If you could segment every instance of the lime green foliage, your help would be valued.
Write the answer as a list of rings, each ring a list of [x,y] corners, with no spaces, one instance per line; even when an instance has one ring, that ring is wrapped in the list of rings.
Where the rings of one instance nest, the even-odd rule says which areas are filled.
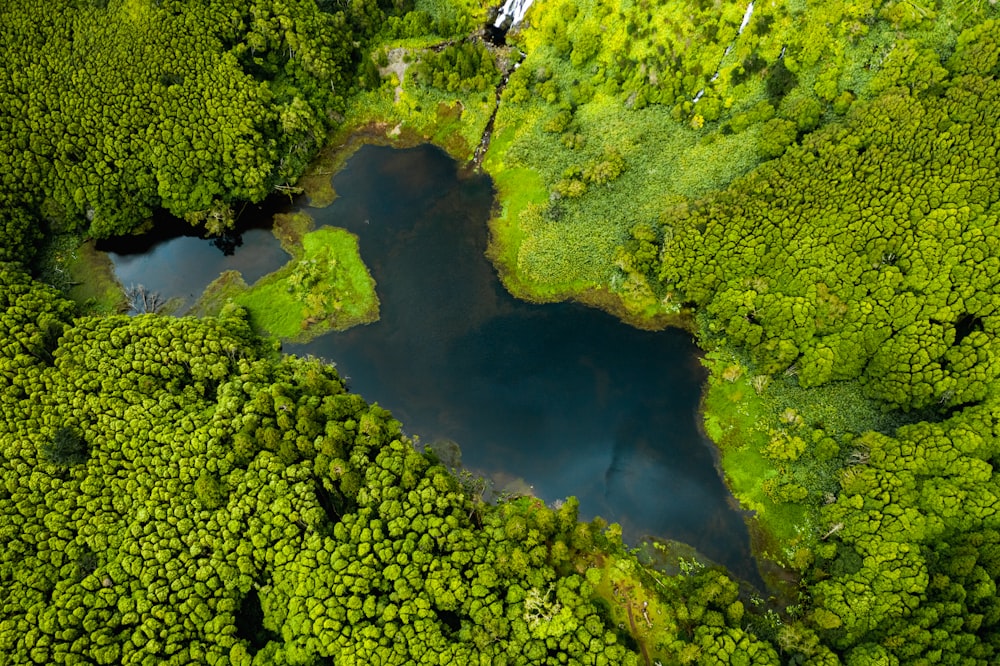
[[[547,5],[544,12],[533,10],[529,27],[519,35],[529,56],[511,78],[496,123],[497,137],[483,166],[501,183],[506,168],[530,168],[538,173],[546,189],[515,218],[507,217],[505,227],[518,227],[515,235],[494,229],[494,256],[509,257],[502,269],[506,283],[522,296],[544,301],[608,286],[619,292],[618,271],[614,264],[616,248],[624,243],[632,225],[656,221],[665,202],[678,195],[688,196],[721,186],[753,164],[756,155],[734,142],[726,147],[726,160],[705,161],[701,132],[673,119],[670,107],[639,108],[629,94],[618,96],[605,67],[594,64],[594,55],[621,23],[602,3],[556,3]],[[609,57],[620,45],[606,44]],[[576,40],[577,47],[570,47],[568,40]]]
[[[15,397],[23,396],[23,391],[16,386],[21,373],[32,373],[50,360],[52,352],[62,331],[74,312],[73,305],[62,299],[54,289],[32,280],[20,265],[0,261],[0,305],[6,313],[0,321],[0,339],[3,345],[4,364],[0,368],[0,377],[4,381],[5,392]]]
[[[502,104],[496,123],[497,138],[483,164],[503,189],[507,169],[531,169],[545,189],[533,189],[532,205],[521,207],[515,218],[506,212],[506,223],[494,229],[494,255],[512,258],[503,264],[505,275],[516,275],[516,281],[506,281],[520,296],[549,301],[596,287],[615,286],[620,274],[614,263],[617,248],[625,243],[632,225],[658,221],[661,209],[677,195],[703,192],[714,182],[720,186],[747,167],[741,164],[741,153],[753,157],[733,141],[730,159],[712,164],[704,162],[696,132],[673,122],[667,109],[658,106],[623,114],[618,102],[602,97],[580,108],[571,128],[561,134],[545,130],[559,127],[558,111],[550,116],[538,109],[521,109],[507,103]],[[680,173],[671,166],[690,159],[690,171]],[[530,56],[514,76],[530,71]],[[516,227],[517,234],[505,233],[504,228]]]
[[[697,309],[701,339],[714,347],[705,421],[734,492],[765,526],[761,550],[801,576],[800,596],[778,614],[717,570],[685,558],[673,578],[647,570],[622,549],[617,527],[578,523],[575,500],[553,510],[531,497],[487,507],[478,484],[451,475],[433,455],[417,453],[387,412],[347,393],[333,370],[312,359],[277,358],[249,323],[288,337],[318,331],[378,306],[352,236],[294,219],[281,226],[281,241],[296,254],[289,266],[250,288],[230,273],[203,302],[218,318],[86,317],[14,262],[0,266],[0,653],[12,663],[485,664],[779,663],[995,663],[1000,653],[1000,518],[997,318],[1000,67],[992,3],[761,2],[741,35],[744,5],[552,0],[534,8],[520,39],[528,58],[509,80],[486,161],[502,197],[490,252],[509,286],[538,300],[609,291],[643,315]],[[319,14],[309,1],[111,2],[12,5],[0,11],[10,53],[1,77],[0,260],[27,260],[42,236],[41,218],[56,230],[126,231],[158,205],[215,228],[228,223],[228,202],[288,186],[340,109],[349,128],[375,121],[380,136],[434,140],[468,157],[494,107],[483,49],[462,73],[463,46],[426,59],[425,49],[483,19],[471,1],[418,0],[414,11],[389,20],[374,2]],[[377,33],[384,42],[362,57],[365,37]],[[425,82],[404,66],[425,57]],[[69,266],[54,247],[48,268]]]
[[[780,468],[768,454],[773,436],[777,439],[780,426],[772,405],[763,395],[766,385],[746,372],[745,368],[736,358],[719,352],[708,354],[707,362],[712,374],[703,405],[706,432],[719,448],[728,486],[744,508],[754,511],[759,524],[764,526],[775,543],[792,548],[801,541],[801,533],[809,518],[807,506],[800,498],[773,495],[781,486],[790,483],[787,468]],[[784,550],[775,551],[769,544],[765,550],[771,559],[788,562]]]
[[[123,291],[115,276],[113,265],[107,255],[96,250],[93,241],[88,241],[67,252],[66,273],[70,281],[68,295],[86,312],[96,314],[111,314],[121,312],[123,308]]]
[[[195,497],[208,509],[217,509],[224,505],[227,499],[227,490],[216,474],[205,471],[199,477],[194,486]]]
[[[16,200],[12,201],[6,195],[0,198],[0,242],[0,262],[17,261],[23,261],[34,256],[36,251],[36,245],[41,241],[42,235],[35,220],[29,212],[21,208],[7,207],[17,205]]]
[[[370,13],[373,3],[355,2],[350,14],[320,12],[311,0],[235,2],[224,0],[201,2],[134,0],[40,3],[17,1],[5,3],[0,13],[0,30],[7,45],[0,83],[3,122],[0,126],[0,208],[22,207],[5,215],[8,243],[24,234],[10,231],[45,223],[61,228],[84,229],[97,236],[127,233],[160,207],[215,232],[231,224],[230,202],[261,199],[276,186],[296,179],[330,126],[328,111],[343,109],[354,82],[355,41],[363,36],[358,15]]]
[[[765,165],[721,195],[710,199],[697,211],[680,211],[670,222],[677,231],[664,245],[661,277],[665,284],[706,309],[709,333],[746,348],[762,374],[793,373],[804,387],[860,377],[867,395],[907,409],[956,406],[981,400],[1000,371],[1000,350],[994,337],[996,305],[992,295],[1000,259],[993,238],[997,232],[997,142],[994,129],[1000,120],[1000,86],[992,79],[956,71],[941,96],[915,96],[897,87],[870,103],[857,103],[846,123],[813,134],[782,158]]]
[[[760,551],[765,557],[797,570],[809,564],[821,520],[817,511],[836,497],[842,469],[852,458],[851,440],[866,430],[889,431],[907,422],[902,414],[883,411],[877,403],[862,396],[858,382],[838,382],[808,389],[799,386],[794,376],[754,374],[746,359],[718,348],[705,357],[711,374],[703,405],[706,433],[718,444],[728,484],[742,506],[755,512],[758,526],[763,527],[768,539]]]
[[[375,290],[375,283],[361,259],[356,236],[342,229],[324,228],[306,234],[302,240],[303,253],[286,267],[262,279],[235,300],[249,309],[252,323],[271,334],[287,339],[305,339],[329,330],[342,330],[361,323],[369,323],[378,319],[378,300]]]
[[[493,54],[480,42],[462,42],[457,44],[450,45],[438,51],[431,50],[421,54],[420,61],[413,69],[414,74],[421,83],[449,92],[485,91],[495,87],[499,76]]]
[[[998,650],[994,593],[998,573],[995,475],[998,353],[994,330],[997,229],[997,127],[1000,104],[994,22],[988,21],[961,34],[946,59],[903,43],[871,83],[872,99],[854,102],[844,121],[814,132],[721,193],[672,211],[663,232],[660,279],[675,296],[701,306],[704,338],[718,345],[706,407],[707,430],[722,446],[724,468],[739,498],[755,509],[775,541],[772,557],[803,573],[802,603],[794,605],[797,621],[775,636],[787,653],[811,659],[822,642],[851,663],[928,663],[946,654],[957,663],[992,663]],[[628,256],[643,257],[649,249],[633,244]]]
[[[344,126],[350,130],[335,137],[336,142],[347,141],[354,130],[361,130],[371,142],[388,141],[401,146],[428,140],[440,146],[458,160],[471,160],[496,105],[494,88],[499,82],[498,61],[510,60],[510,49],[491,49],[467,37],[484,23],[488,6],[473,0],[419,0],[409,13],[388,18],[363,66],[373,68],[373,75],[363,91],[354,97],[346,112]],[[323,192],[322,201],[330,200]]]
[[[480,22],[485,20],[486,15],[491,5],[480,0],[414,0],[414,10],[427,12],[439,26],[443,22],[449,22],[455,26],[454,34],[464,36],[479,27]],[[440,31],[441,36],[447,36],[447,31]]]
[[[374,282],[360,256],[357,237],[343,229],[327,227],[301,235],[301,245],[291,247],[294,257],[288,264],[248,287],[239,275],[231,272],[225,273],[208,287],[194,311],[202,315],[218,312],[229,299],[246,308],[255,330],[287,340],[305,341],[332,330],[341,330],[378,320],[379,303]]]
[[[412,4],[412,10],[404,14],[388,17],[384,24],[380,33],[382,37],[392,40],[404,38],[431,38],[435,43],[449,37],[464,38],[479,29],[485,21],[490,4],[475,0],[415,0]]]
[[[596,525],[578,524],[574,501],[555,511],[531,499],[491,508],[471,494],[431,457],[416,453],[388,412],[346,392],[333,369],[315,360],[264,356],[239,308],[228,307],[219,319],[169,319],[154,316],[52,319],[61,337],[45,342],[48,353],[14,368],[19,351],[3,349],[7,386],[0,400],[0,514],[0,651],[10,663],[60,663],[81,659],[98,663],[369,663],[544,664],[571,657],[581,664],[638,664],[638,656],[625,647],[623,634],[605,619],[593,587],[569,566],[597,544],[612,545]],[[30,332],[25,315],[29,294],[46,292],[7,271],[5,279],[21,297],[3,302],[0,322]],[[53,459],[53,445],[74,459]],[[78,456],[83,441],[90,455]]]
[[[660,300],[654,290],[656,270],[659,264],[659,255],[661,242],[658,229],[652,225],[638,224],[630,230],[631,239],[617,249],[614,258],[615,266],[622,271],[625,277],[618,285],[617,290],[629,311],[640,312],[649,317],[669,309],[675,312],[679,311],[679,305]]]
[[[186,315],[198,317],[216,316],[235,298],[249,288],[241,273],[235,270],[229,270],[222,273],[206,287],[194,305],[187,311]]]
[[[98,252],[93,241],[81,242],[78,235],[70,233],[57,233],[46,237],[32,263],[35,276],[53,286],[76,303],[82,311],[91,314],[112,314],[122,312],[127,309],[123,290],[115,275],[113,264],[106,253]]]
[[[767,619],[752,609],[746,609],[737,584],[718,568],[708,568],[695,558],[679,560],[682,574],[674,576],[666,576],[639,564],[632,554],[617,553],[610,556],[599,556],[585,572],[586,579],[608,604],[612,621],[628,628],[646,663],[688,663],[767,665],[781,663],[773,646],[758,636],[771,632]]]
[[[384,59],[384,65],[380,67],[382,79],[378,87],[357,96],[347,112],[347,126],[363,128],[375,124],[380,128],[382,136],[400,145],[429,140],[442,147],[458,160],[471,160],[496,105],[496,98],[493,88],[499,81],[495,55],[481,45],[447,46],[440,56],[428,47],[435,46],[434,41],[424,38],[388,42],[378,47],[374,57]],[[476,62],[464,77],[458,73],[449,81],[441,76],[443,63],[451,63],[463,49],[475,53],[466,60]],[[424,65],[423,58],[438,64]],[[435,68],[438,72],[437,86],[434,82]]]
[[[638,225],[674,226],[671,210],[686,200],[723,188],[764,160],[778,155],[825,122],[845,113],[854,99],[868,97],[900,82],[926,80],[929,57],[955,41],[959,24],[951,9],[929,12],[906,3],[889,4],[831,2],[800,8],[791,3],[758,3],[741,34],[746,3],[626,3],[615,0],[556,0],[531,13],[525,29],[513,37],[529,56],[510,79],[496,123],[497,134],[512,133],[503,144],[494,144],[484,167],[500,181],[505,168],[529,168],[537,172],[548,190],[516,219],[509,218],[494,238],[494,256],[503,258],[506,284],[521,296],[543,301],[596,289],[610,289],[634,312],[675,312],[679,306],[670,289],[644,283],[644,276],[622,266],[617,248],[628,243],[630,227]],[[622,156],[623,171],[599,187],[590,186],[580,175],[612,148]]]
[[[641,655],[628,647],[634,633],[644,654],[726,656],[734,651],[755,657],[751,663],[776,663],[774,653],[748,626],[734,583],[716,570],[676,582],[663,578],[652,581],[622,548],[619,529],[579,523],[574,498],[555,510],[530,497],[492,507],[482,502],[479,490],[460,483],[430,456],[416,453],[387,412],[345,392],[333,368],[312,360],[268,356],[250,330],[245,310],[229,304],[217,318],[91,317],[70,321],[71,305],[9,264],[3,274],[4,376],[8,387],[0,396],[0,474],[3,478],[0,583],[0,650],[15,663],[88,659],[99,663],[166,662],[309,663],[323,658],[341,663],[519,663],[640,664]],[[625,589],[631,601],[609,613],[603,600]],[[305,235],[302,257],[309,255],[322,231]],[[589,562],[606,567],[607,578],[584,573]],[[614,621],[630,617],[626,630]]]
[[[1000,610],[993,590],[1000,571],[997,524],[994,507],[1000,486],[990,461],[997,455],[996,404],[990,401],[938,424],[924,422],[900,428],[892,437],[871,432],[850,441],[852,461],[841,470],[838,498],[822,510],[825,538],[816,548],[817,562],[809,571],[815,604],[810,621],[835,645],[847,651],[848,656],[864,652],[875,639],[905,663],[927,658],[941,650],[983,663],[994,661],[1000,646],[997,639]]]

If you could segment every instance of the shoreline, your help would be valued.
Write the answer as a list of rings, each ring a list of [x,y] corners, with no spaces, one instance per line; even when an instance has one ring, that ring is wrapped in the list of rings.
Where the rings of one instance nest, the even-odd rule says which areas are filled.
[[[536,304],[572,302],[603,311],[625,324],[642,330],[659,331],[673,327],[686,331],[697,338],[697,326],[693,311],[683,310],[677,314],[659,313],[651,316],[630,311],[622,297],[602,287],[589,287],[576,291],[568,290],[547,295],[531,294],[530,288],[502,258],[503,247],[496,242],[496,226],[504,223],[504,204],[499,191],[495,186],[494,209],[488,221],[490,239],[486,254],[505,289],[515,298]],[[429,143],[446,151],[460,163],[460,172],[470,170],[471,158],[464,161],[430,138],[400,124],[372,120],[348,126],[336,132],[302,179],[312,179],[303,186],[309,196],[317,178],[333,179],[355,152],[365,145],[389,146],[402,149]],[[700,399],[696,420],[697,429],[711,445],[714,465],[736,510],[742,515],[750,537],[751,553],[759,574],[767,586],[767,593],[782,597],[794,594],[794,582],[789,580],[792,572],[767,555],[768,549],[775,543],[776,537],[755,511],[742,505],[724,464],[725,454],[723,445],[710,436],[705,426],[705,419],[711,415],[705,403],[714,377],[709,371]],[[492,174],[484,167],[479,168],[493,179]],[[323,206],[333,202],[323,199]],[[699,345],[702,353],[709,351]]]

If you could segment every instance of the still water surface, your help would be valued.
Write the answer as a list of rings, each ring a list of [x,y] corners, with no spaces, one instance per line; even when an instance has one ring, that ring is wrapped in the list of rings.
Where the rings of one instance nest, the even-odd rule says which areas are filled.
[[[114,265],[116,276],[123,287],[142,287],[172,301],[171,305],[176,305],[175,314],[182,314],[196,302],[202,291],[224,271],[238,270],[248,285],[280,267],[292,258],[281,247],[271,230],[271,216],[292,207],[287,200],[277,199],[260,206],[248,205],[240,219],[242,229],[240,235],[217,239],[206,239],[196,234],[186,222],[165,216],[157,220],[154,232],[143,236],[117,238],[98,242],[97,249],[108,253]]]
[[[423,443],[454,442],[460,444],[464,466],[492,477],[499,487],[524,484],[548,503],[572,495],[579,497],[583,519],[599,515],[621,524],[629,543],[650,535],[687,542],[744,578],[758,580],[749,550],[747,530],[715,468],[710,444],[698,431],[698,405],[705,374],[690,336],[682,331],[646,332],[624,325],[609,315],[574,304],[536,305],[515,300],[504,290],[484,255],[493,191],[488,177],[461,175],[454,160],[430,145],[405,150],[367,146],[357,152],[333,181],[339,197],[328,209],[308,209],[318,224],[345,227],[359,236],[361,252],[376,281],[381,305],[380,322],[324,336],[306,345],[286,345],[286,352],[316,355],[334,362],[352,390],[387,408]],[[275,241],[254,231],[229,259],[204,240],[207,255],[188,253],[188,239],[170,240],[145,249],[141,255],[112,254],[121,280],[139,282],[165,296],[196,294],[225,268],[255,271],[244,276],[248,283],[284,261]]]

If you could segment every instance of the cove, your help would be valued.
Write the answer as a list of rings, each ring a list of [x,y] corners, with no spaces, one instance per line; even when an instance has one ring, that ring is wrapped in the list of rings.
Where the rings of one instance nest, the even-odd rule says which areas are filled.
[[[186,222],[167,216],[155,220],[154,232],[140,236],[121,237],[99,241],[95,246],[99,251],[107,252],[113,263],[117,279],[124,288],[141,286],[172,302],[172,314],[182,314],[193,305],[206,286],[226,270],[238,270],[248,284],[278,269],[291,258],[283,249],[271,230],[273,214],[287,211],[292,205],[288,199],[273,198],[260,205],[247,206],[240,217],[241,228],[238,234],[209,239],[194,232]]]
[[[550,503],[574,494],[580,500],[581,518],[601,517],[621,524],[626,543],[636,544],[646,535],[686,542],[743,578],[760,584],[743,518],[715,468],[712,445],[699,430],[699,400],[706,376],[690,334],[679,330],[652,332],[635,329],[600,311],[569,303],[538,305],[516,300],[505,291],[484,255],[494,194],[489,177],[465,173],[442,151],[429,145],[404,150],[364,145],[332,180],[339,197],[326,209],[303,208],[321,225],[341,226],[358,235],[362,256],[376,280],[381,306],[380,322],[321,337],[306,345],[285,345],[284,352],[317,356],[334,363],[352,391],[387,408],[422,444],[458,443],[464,467],[493,479],[497,486],[522,488]],[[182,250],[169,255],[177,261],[168,268],[143,261],[177,239],[156,245],[144,255],[128,257],[132,280],[171,298],[170,280],[195,266],[206,275],[200,289],[245,253],[270,252],[267,239],[247,235],[230,260],[214,248],[215,268],[202,256],[187,258]],[[111,255],[118,268],[128,255]]]

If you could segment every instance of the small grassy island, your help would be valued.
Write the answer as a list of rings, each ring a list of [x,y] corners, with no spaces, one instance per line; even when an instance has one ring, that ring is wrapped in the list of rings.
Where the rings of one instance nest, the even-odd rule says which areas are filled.
[[[996,664],[1000,656],[1000,209],[1000,6],[992,0],[857,0],[749,2],[538,0],[510,33],[485,39],[497,7],[474,0],[7,0],[0,13],[0,418],[0,664],[818,664]],[[481,484],[415,446],[388,412],[349,392],[330,365],[279,354],[273,337],[296,341],[378,317],[378,300],[352,234],[297,218],[278,219],[275,232],[294,259],[249,287],[238,274],[224,274],[201,298],[194,317],[116,314],[114,293],[74,276],[108,272],[84,240],[148,231],[154,212],[169,213],[212,235],[233,228],[241,204],[303,188],[316,206],[334,200],[330,176],[362,140],[404,145],[430,140],[492,175],[499,193],[489,255],[511,293],[533,301],[577,300],[606,309],[639,327],[684,326],[696,334],[711,375],[703,405],[705,430],[719,446],[721,469],[751,520],[766,590],[753,591],[721,569],[666,549],[662,568],[623,545],[618,525],[579,521],[575,499],[553,508],[532,497],[485,503]]]

